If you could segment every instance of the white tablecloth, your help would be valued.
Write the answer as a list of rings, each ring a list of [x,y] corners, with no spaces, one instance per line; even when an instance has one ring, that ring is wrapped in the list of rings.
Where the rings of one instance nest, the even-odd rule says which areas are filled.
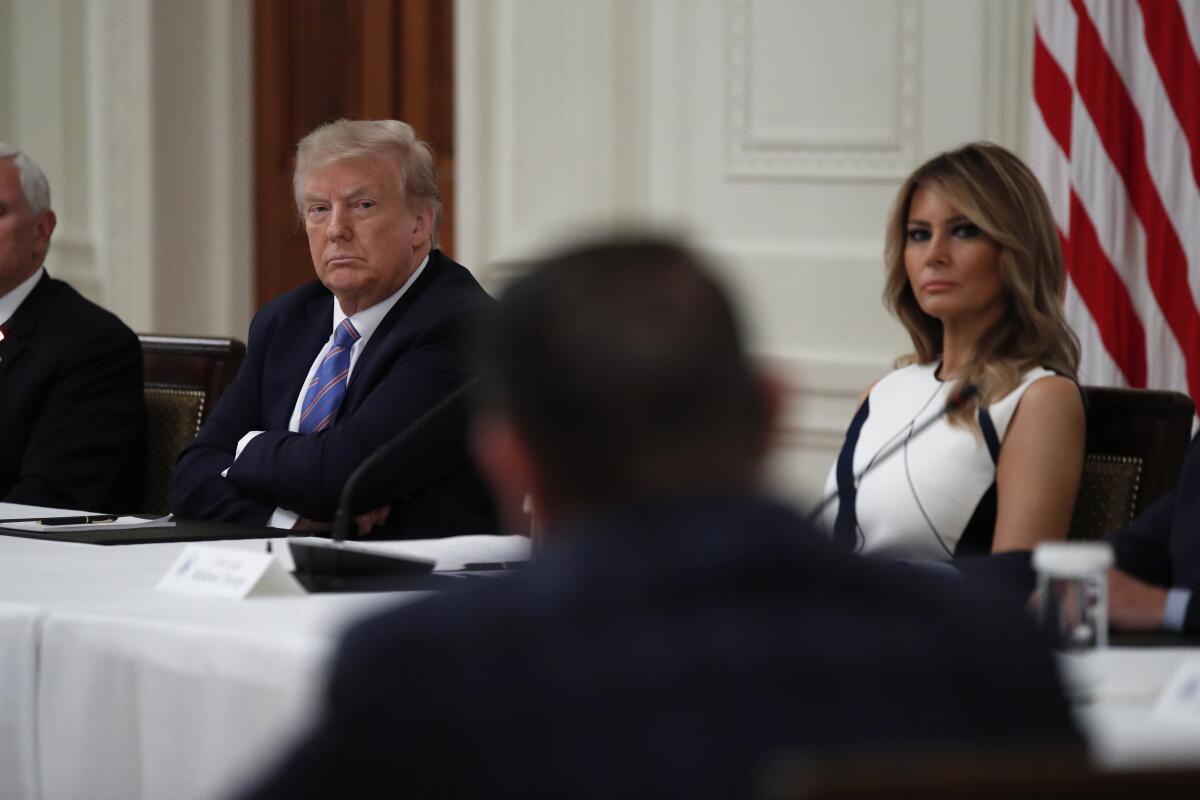
[[[1165,647],[1135,648],[1113,647],[1083,658],[1068,656],[1060,658],[1067,685],[1080,695],[1074,707],[1077,720],[1088,736],[1093,760],[1104,768],[1192,766],[1200,765],[1200,718],[1183,720],[1156,714],[1154,706],[1172,676],[1187,661],[1200,661],[1200,648]]]
[[[166,593],[153,588],[184,546],[177,544],[102,547],[0,536],[0,798],[205,798],[219,796],[264,764],[299,732],[312,709],[329,652],[343,626],[373,609],[414,599],[421,594],[318,595],[225,601]],[[414,546],[432,555],[450,554],[447,562],[513,560],[525,557],[527,542],[516,537],[464,537]],[[264,541],[222,542],[219,546],[264,549]],[[1,503],[0,518],[21,516]]]
[[[0,602],[0,798],[36,797],[35,733],[36,729],[35,714],[38,626],[40,611],[37,606]]]

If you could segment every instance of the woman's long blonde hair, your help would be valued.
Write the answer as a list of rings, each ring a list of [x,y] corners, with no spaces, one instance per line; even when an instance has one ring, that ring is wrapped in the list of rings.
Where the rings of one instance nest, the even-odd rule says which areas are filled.
[[[958,374],[956,390],[967,383],[977,387],[976,399],[950,414],[952,422],[974,426],[975,410],[1008,394],[1028,369],[1039,365],[1075,380],[1079,357],[1079,343],[1061,311],[1066,277],[1058,236],[1048,202],[1035,176],[1019,158],[998,145],[979,141],[938,155],[917,169],[901,186],[889,217],[885,249],[886,279],[884,302],[909,332],[916,353],[898,359],[897,366],[914,363],[929,364],[941,358],[943,350],[942,322],[921,310],[908,279],[904,258],[910,208],[916,188],[923,186],[933,190],[997,242],[1002,250],[997,261],[1007,307],[1003,316],[982,335],[970,360]]]

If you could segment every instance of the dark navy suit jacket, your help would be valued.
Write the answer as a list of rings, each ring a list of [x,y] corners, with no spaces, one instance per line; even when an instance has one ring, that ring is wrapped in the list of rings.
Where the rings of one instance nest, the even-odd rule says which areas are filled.
[[[647,502],[580,520],[525,571],[378,615],[352,628],[337,655],[322,716],[296,749],[246,796],[256,798],[387,797],[440,798],[743,798],[772,758],[798,752],[814,756],[999,746],[1076,748],[1079,743],[1051,656],[1026,614],[950,578],[931,576],[840,552],[790,510],[750,496],[710,494]]]
[[[381,322],[356,362],[334,425],[322,432],[309,435],[287,432],[289,421],[307,371],[331,334],[333,295],[317,280],[287,293],[264,306],[251,324],[246,359],[193,443],[180,455],[170,485],[171,508],[178,517],[264,524],[277,506],[316,520],[331,520],[343,485],[358,463],[462,384],[468,376],[462,347],[476,321],[494,303],[465,268],[434,250],[425,269]],[[498,531],[492,502],[468,455],[464,403],[447,409],[421,428],[364,489],[355,510],[362,511],[388,504],[393,508],[382,535],[408,538]],[[254,439],[234,462],[237,443],[248,431],[266,431]]]
[[[68,284],[45,275],[3,327],[0,342],[0,494],[0,501],[108,512],[140,511],[145,461],[145,432],[142,354],[137,336],[117,317],[84,298]]]
[[[1200,438],[1193,441],[1179,481],[1175,488],[1140,515],[1127,527],[1112,537],[1118,567],[1143,581],[1157,586],[1187,588],[1193,592],[1185,617],[1184,632],[1200,636]]]

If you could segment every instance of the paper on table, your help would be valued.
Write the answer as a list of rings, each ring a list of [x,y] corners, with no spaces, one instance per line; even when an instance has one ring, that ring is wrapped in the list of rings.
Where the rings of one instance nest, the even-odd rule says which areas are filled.
[[[194,544],[185,547],[176,560],[156,585],[157,589],[185,594],[230,599],[244,599],[252,595],[304,595],[304,590],[270,553],[250,551],[242,548],[232,548]]]
[[[174,527],[176,523],[169,516],[160,518],[150,519],[137,516],[121,516],[111,521],[72,525],[47,525],[34,521],[20,521],[6,522],[0,519],[0,527],[26,531],[52,533],[59,532],[63,533],[104,530],[122,530],[164,528]]]
[[[1183,721],[1193,725],[1200,725],[1200,659],[1191,658],[1180,664],[1157,700],[1154,710],[1155,715]]]

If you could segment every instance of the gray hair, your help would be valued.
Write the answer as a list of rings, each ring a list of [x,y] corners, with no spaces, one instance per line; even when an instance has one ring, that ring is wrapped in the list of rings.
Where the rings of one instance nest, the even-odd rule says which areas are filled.
[[[0,142],[0,159],[11,158],[17,170],[26,205],[31,215],[38,215],[50,208],[50,190],[48,180],[40,167],[19,149]]]
[[[345,160],[381,157],[391,157],[399,167],[402,190],[410,203],[416,198],[424,198],[433,207],[434,219],[431,245],[437,247],[442,211],[442,199],[437,183],[436,166],[432,147],[417,137],[411,125],[397,120],[366,120],[356,121],[340,119],[319,127],[299,141],[293,180],[294,197],[298,211],[303,215],[303,187],[308,171],[313,167]]]

